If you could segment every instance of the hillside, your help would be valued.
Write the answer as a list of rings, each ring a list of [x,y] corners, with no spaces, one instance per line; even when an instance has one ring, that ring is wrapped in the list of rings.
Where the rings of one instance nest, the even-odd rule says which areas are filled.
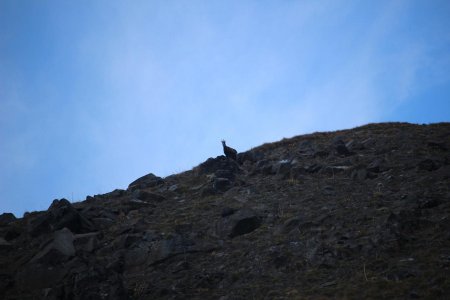
[[[47,211],[26,213],[21,219],[7,213],[0,216],[0,299],[329,299],[401,299],[410,298],[445,299],[450,293],[450,123],[419,125],[404,123],[382,123],[368,125],[348,130],[303,135],[260,146],[238,154],[238,162],[219,156],[207,160],[191,170],[163,178],[149,174],[131,183],[127,190],[117,190],[102,195],[88,196],[84,202],[72,203],[64,199],[53,201]]]

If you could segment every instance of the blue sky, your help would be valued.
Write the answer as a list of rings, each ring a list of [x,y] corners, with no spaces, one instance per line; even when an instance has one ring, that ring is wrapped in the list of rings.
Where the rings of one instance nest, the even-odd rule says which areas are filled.
[[[242,152],[260,144],[315,131],[344,129],[373,122],[396,121],[423,123],[450,121],[450,1],[337,1],[40,1],[0,0],[0,212],[8,211],[20,216],[26,211],[47,209],[53,199],[62,197],[76,201],[91,195],[126,187],[133,180],[150,172],[163,176],[187,170],[207,159],[221,154],[221,138]]]

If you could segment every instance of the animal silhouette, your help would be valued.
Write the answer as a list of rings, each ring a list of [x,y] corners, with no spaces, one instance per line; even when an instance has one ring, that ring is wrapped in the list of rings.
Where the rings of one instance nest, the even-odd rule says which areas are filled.
[[[230,158],[234,160],[237,160],[237,151],[234,149],[226,145],[226,144],[225,140],[222,140],[223,149],[224,153],[227,158]]]

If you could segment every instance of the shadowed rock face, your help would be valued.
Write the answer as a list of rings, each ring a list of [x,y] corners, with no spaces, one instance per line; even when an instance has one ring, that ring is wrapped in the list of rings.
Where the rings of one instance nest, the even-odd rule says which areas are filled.
[[[416,125],[404,123],[369,124],[350,130],[304,135],[264,145],[239,154],[236,161],[222,156],[210,158],[189,171],[163,178],[150,173],[132,182],[126,190],[116,190],[102,195],[88,196],[84,202],[72,203],[64,199],[53,201],[47,211],[27,213],[23,218],[16,218],[11,214],[0,214],[0,299],[304,299],[350,298],[401,299],[410,298],[445,299],[450,293],[448,274],[450,266],[450,123]]]

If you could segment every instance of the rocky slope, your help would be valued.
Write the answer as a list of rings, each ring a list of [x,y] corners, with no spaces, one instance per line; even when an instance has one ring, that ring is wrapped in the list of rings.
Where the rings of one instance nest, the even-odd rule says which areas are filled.
[[[47,211],[27,213],[20,220],[9,214],[0,215],[0,299],[311,299],[414,298],[445,299],[450,293],[450,123],[419,125],[403,123],[368,124],[351,130],[304,135],[261,146],[239,154],[237,163],[222,156],[211,158],[189,171],[163,178],[150,174],[136,180],[126,189],[86,198],[84,202],[70,203],[65,199],[53,201]]]

